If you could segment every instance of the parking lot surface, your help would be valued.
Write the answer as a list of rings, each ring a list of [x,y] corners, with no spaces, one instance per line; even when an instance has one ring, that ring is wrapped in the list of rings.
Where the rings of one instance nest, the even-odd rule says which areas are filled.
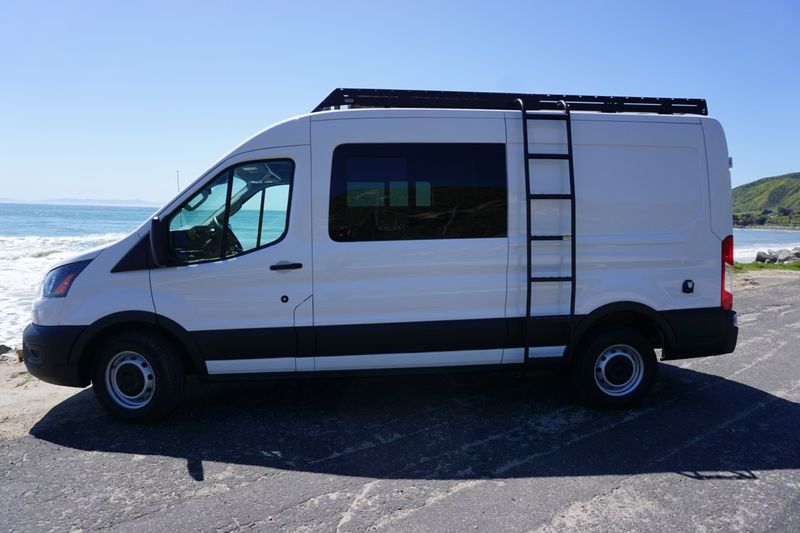
[[[7,434],[0,439],[0,530],[21,532],[113,529],[117,531],[470,531],[800,531],[800,277],[756,277],[735,295],[741,330],[735,354],[661,364],[656,388],[638,409],[618,412],[589,410],[579,403],[558,375],[500,375],[429,376],[193,386],[184,408],[175,417],[153,426],[127,425],[105,416],[89,389],[66,395],[32,419],[25,434]]]

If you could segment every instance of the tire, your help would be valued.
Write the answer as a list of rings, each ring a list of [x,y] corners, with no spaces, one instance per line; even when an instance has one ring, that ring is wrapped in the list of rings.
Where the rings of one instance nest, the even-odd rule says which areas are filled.
[[[92,370],[92,387],[101,405],[114,417],[129,422],[152,422],[160,419],[172,412],[178,405],[182,398],[185,374],[179,355],[173,346],[157,333],[145,331],[133,331],[115,335],[104,342],[99,351]]]
[[[621,326],[587,333],[588,338],[581,343],[572,366],[572,383],[577,392],[589,406],[605,409],[622,409],[632,407],[639,403],[652,386],[656,378],[658,365],[655,352],[649,341],[635,330]]]

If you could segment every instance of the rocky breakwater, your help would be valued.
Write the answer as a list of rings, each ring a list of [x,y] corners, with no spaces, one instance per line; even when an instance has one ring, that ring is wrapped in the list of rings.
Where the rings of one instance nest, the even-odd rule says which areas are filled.
[[[790,264],[800,262],[800,247],[796,247],[791,250],[787,249],[760,251],[756,254],[755,262],[760,263],[769,263]]]

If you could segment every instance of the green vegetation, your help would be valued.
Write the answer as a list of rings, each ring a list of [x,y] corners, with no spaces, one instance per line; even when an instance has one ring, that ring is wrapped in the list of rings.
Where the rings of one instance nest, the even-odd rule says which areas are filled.
[[[756,226],[767,225],[800,227],[800,172],[796,172],[779,176],[764,178],[732,189],[733,199],[734,224],[741,226]]]
[[[735,262],[734,267],[734,272],[738,273],[745,272],[767,270],[783,270],[800,271],[800,262],[786,264],[774,263],[743,263]]]

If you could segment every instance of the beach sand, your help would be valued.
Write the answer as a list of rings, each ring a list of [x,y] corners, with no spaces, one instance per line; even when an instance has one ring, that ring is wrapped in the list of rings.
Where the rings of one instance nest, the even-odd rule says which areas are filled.
[[[19,437],[27,434],[31,427],[47,413],[53,407],[82,389],[58,386],[45,383],[37,379],[28,373],[23,363],[19,362],[17,356],[13,352],[5,355],[0,355],[0,439]]]

